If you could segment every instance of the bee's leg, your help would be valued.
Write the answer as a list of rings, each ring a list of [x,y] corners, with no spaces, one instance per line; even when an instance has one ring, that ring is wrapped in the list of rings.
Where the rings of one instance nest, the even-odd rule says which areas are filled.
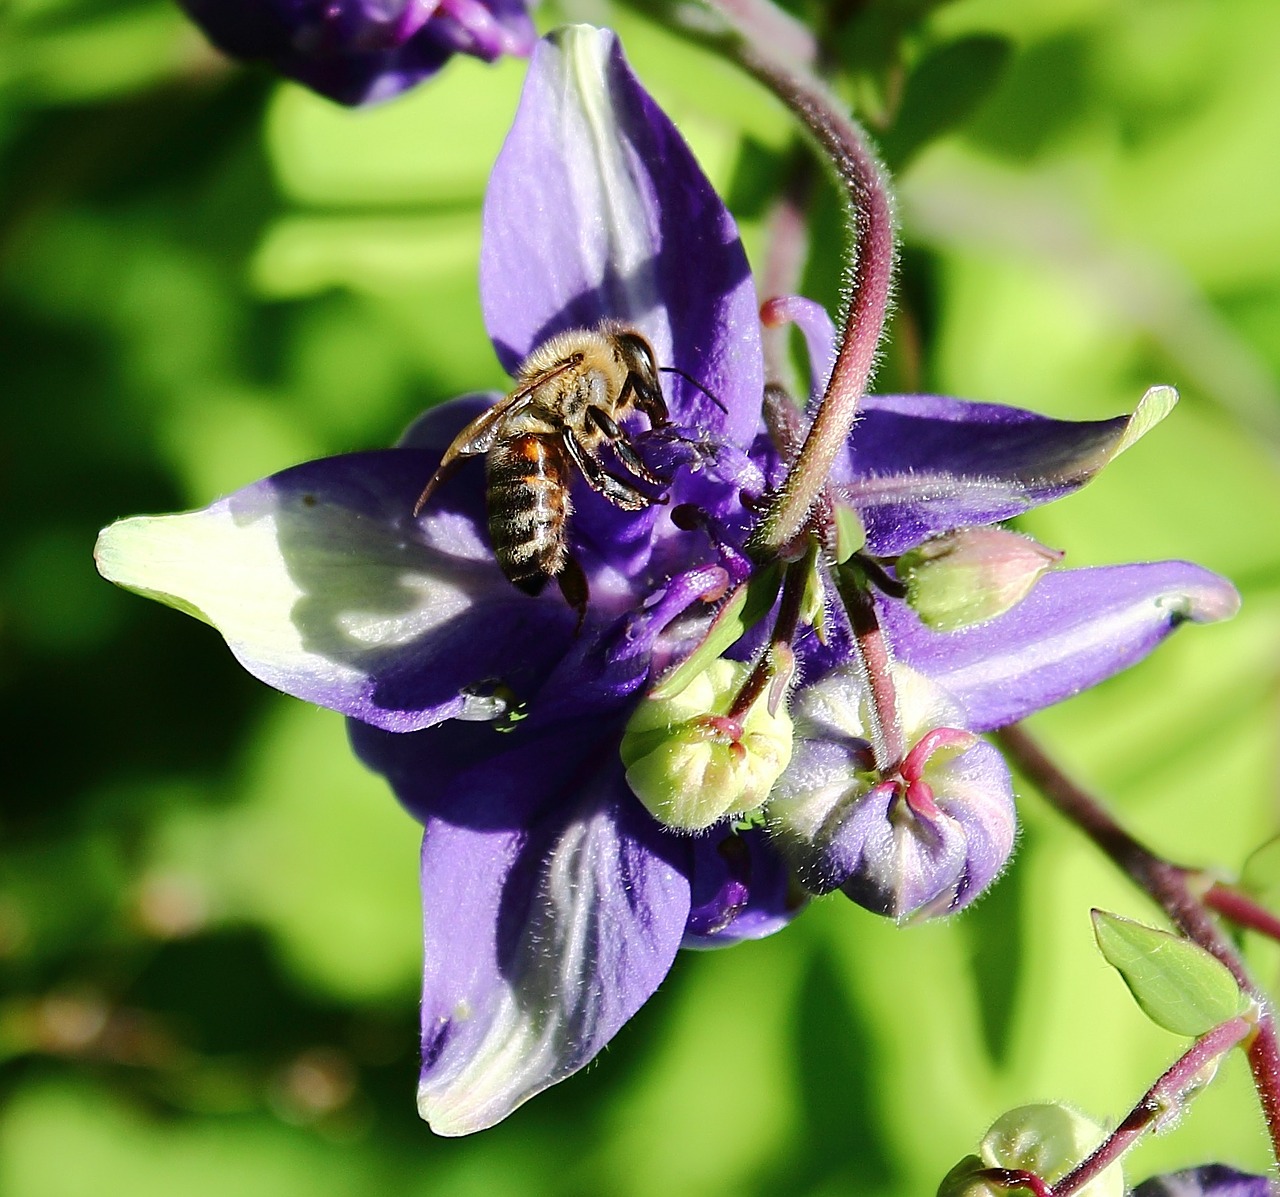
[[[447,456],[433,474],[422,491],[412,509],[412,518],[416,519],[421,513],[435,490],[454,473],[463,459],[461,456]]]
[[[565,600],[578,614],[576,631],[580,631],[584,622],[589,595],[589,585],[585,574],[578,562],[571,555],[566,557],[563,568],[556,576],[558,585]]]
[[[639,511],[652,505],[654,500],[636,489],[628,483],[609,473],[602,462],[579,443],[570,432],[563,435],[563,443],[572,460],[592,488],[622,510]]]
[[[652,475],[636,453],[625,433],[607,412],[598,407],[592,406],[586,409],[586,416],[609,441],[619,459],[635,477],[651,485],[659,487],[666,485],[665,481]]]
[[[651,426],[655,428],[671,423],[668,407],[659,386],[651,383],[635,372],[630,372],[627,377],[620,399],[620,406],[624,403],[629,395],[634,395],[636,407],[649,418]]]

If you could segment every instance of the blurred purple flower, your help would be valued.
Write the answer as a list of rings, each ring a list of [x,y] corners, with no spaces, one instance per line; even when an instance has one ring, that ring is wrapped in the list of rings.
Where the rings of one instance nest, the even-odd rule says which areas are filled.
[[[526,0],[178,0],[218,47],[234,58],[265,61],[285,75],[342,104],[355,105],[389,99],[435,73],[455,53],[466,53],[490,62],[505,54],[528,56],[536,39]]]
[[[1176,1173],[1150,1178],[1133,1189],[1133,1197],[1276,1197],[1280,1192],[1280,1184],[1269,1177],[1242,1173],[1224,1165],[1210,1164]]]
[[[110,580],[193,613],[218,627],[245,668],[274,687],[347,714],[354,748],[423,823],[424,978],[419,1109],[440,1134],[464,1134],[498,1122],[520,1103],[585,1065],[657,988],[681,946],[708,948],[773,933],[801,908],[806,896],[765,828],[719,823],[701,838],[677,833],[653,819],[627,787],[619,751],[623,729],[655,677],[700,640],[716,599],[754,570],[743,552],[758,496],[779,464],[762,431],[763,367],[754,287],[734,223],[677,132],[632,74],[612,33],[580,28],[562,31],[536,48],[518,115],[489,183],[480,280],[486,323],[508,370],[554,333],[616,318],[641,330],[662,362],[699,381],[723,406],[681,381],[667,391],[677,437],[636,435],[651,469],[671,477],[669,503],[627,513],[575,482],[570,546],[591,587],[583,625],[553,587],[533,599],[506,582],[486,537],[482,462],[468,460],[415,520],[413,502],[455,434],[496,395],[468,396],[426,413],[397,448],[312,462],[260,481],[194,514],[124,520],[102,533],[98,566]],[[994,728],[1086,687],[1137,659],[1182,620],[1220,618],[1235,608],[1230,584],[1192,565],[1169,563],[1050,574],[1011,612],[958,634],[931,633],[896,599],[876,600],[899,661],[946,692],[947,716],[967,733]],[[871,553],[893,555],[931,535],[1007,517],[1078,487],[1133,436],[1129,418],[1080,425],[936,396],[871,399],[836,481],[864,515]],[[851,666],[851,637],[835,603],[825,644],[807,631],[795,645],[808,686]],[[935,781],[925,749],[917,760],[941,807],[964,778]]]

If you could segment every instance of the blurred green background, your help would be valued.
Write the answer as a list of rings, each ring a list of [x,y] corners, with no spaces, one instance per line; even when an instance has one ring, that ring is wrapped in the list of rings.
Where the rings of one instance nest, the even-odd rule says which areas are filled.
[[[1004,1108],[1053,1097],[1116,1120],[1183,1045],[1145,1021],[1091,946],[1090,905],[1154,921],[1152,909],[1032,793],[1024,793],[1021,849],[997,889],[962,919],[904,931],[830,898],[777,938],[715,954],[684,954],[661,991],[592,1067],[477,1138],[436,1140],[414,1114],[419,939],[415,825],[349,755],[340,718],[269,692],[240,671],[211,629],[101,583],[89,560],[96,529],[118,516],[190,507],[307,457],[386,444],[427,403],[504,381],[483,330],[476,293],[479,199],[518,95],[523,67],[460,61],[408,98],[355,114],[226,62],[163,0],[10,0],[0,5],[0,341],[7,408],[0,444],[0,671],[5,701],[0,857],[0,1192],[18,1197],[197,1195],[744,1194],[925,1195]],[[1280,7],[1271,0],[870,0],[795,9],[832,22],[844,89],[879,135],[898,176],[904,247],[894,339],[878,388],[933,389],[1081,418],[1122,412],[1154,381],[1178,384],[1184,401],[1168,422],[1086,491],[1025,521],[1075,565],[1188,556],[1236,578],[1246,607],[1232,624],[1185,630],[1143,666],[1035,720],[1036,727],[1145,839],[1178,860],[1235,870],[1276,828],[1280,594]],[[568,11],[616,25],[641,76],[676,119],[737,213],[758,261],[768,192],[794,152],[792,128],[778,107],[730,69],[625,11],[569,3],[539,11],[545,27]],[[1268,1155],[1245,1067],[1233,1059],[1179,1127],[1134,1154],[1132,1177],[1212,1158],[1262,1170]],[[809,291],[835,304],[841,241],[833,200],[818,191]],[[1263,979],[1280,978],[1280,954],[1247,944]]]

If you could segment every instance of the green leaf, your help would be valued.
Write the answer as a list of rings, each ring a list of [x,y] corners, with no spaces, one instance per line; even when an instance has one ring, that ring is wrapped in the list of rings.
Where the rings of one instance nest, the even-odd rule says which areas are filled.
[[[1227,968],[1204,949],[1182,937],[1095,909],[1092,914],[1096,939],[1104,958],[1119,972],[1144,1013],[1158,1025],[1177,1034],[1197,1036],[1246,1011],[1250,1003]]]

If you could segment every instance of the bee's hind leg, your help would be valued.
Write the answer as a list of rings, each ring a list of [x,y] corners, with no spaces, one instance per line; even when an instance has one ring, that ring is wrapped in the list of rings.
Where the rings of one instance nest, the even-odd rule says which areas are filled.
[[[580,632],[585,618],[587,605],[589,598],[589,585],[583,569],[572,556],[567,556],[562,570],[555,576],[561,592],[570,607],[574,608],[577,613],[577,622],[575,633]]]

